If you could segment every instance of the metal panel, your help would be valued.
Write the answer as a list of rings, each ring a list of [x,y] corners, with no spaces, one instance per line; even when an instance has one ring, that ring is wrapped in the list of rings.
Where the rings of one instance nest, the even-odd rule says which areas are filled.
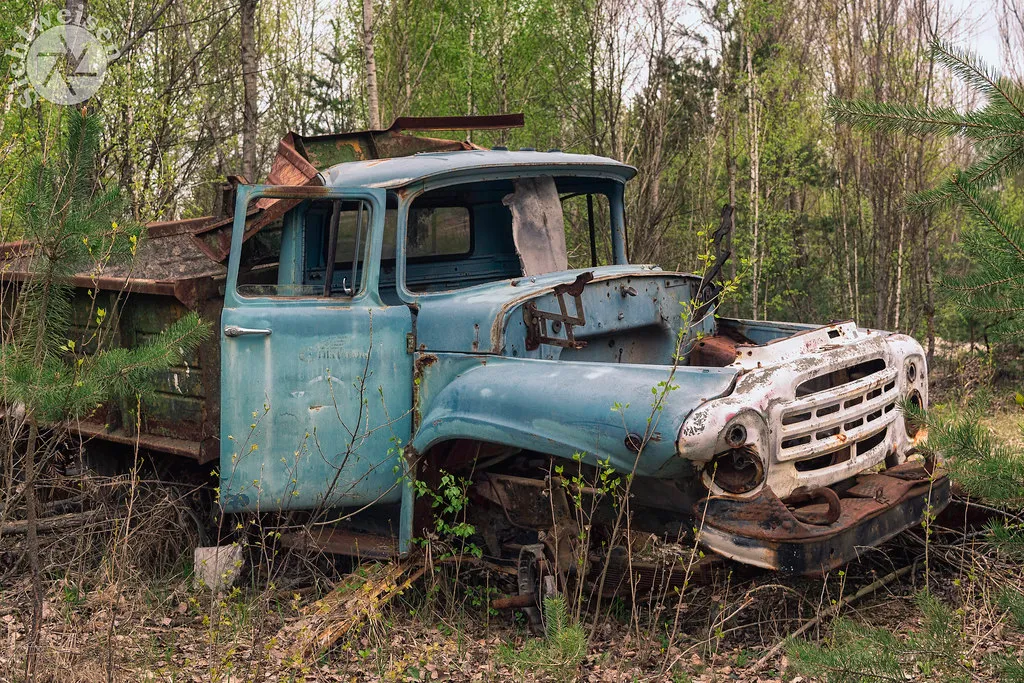
[[[651,413],[652,389],[667,378],[666,366],[550,361],[455,354],[418,354],[419,405],[423,413],[412,445],[422,453],[438,442],[458,438],[505,444],[566,458],[585,452],[588,463],[608,459],[619,472],[631,473]],[[735,370],[710,368],[690,371],[676,378],[681,389],[668,393],[663,410],[657,413],[637,470],[639,476],[673,477],[690,465],[677,456],[673,441],[685,416],[702,401],[726,393],[734,382]],[[611,410],[616,402],[623,406],[622,413]]]
[[[402,460],[391,438],[407,440],[410,432],[412,357],[407,353],[405,341],[413,326],[407,307],[383,307],[375,293],[383,222],[383,191],[325,191],[321,197],[363,199],[372,205],[371,259],[367,269],[367,289],[353,298],[241,298],[235,291],[244,221],[236,221],[221,333],[222,364],[221,499],[225,510],[307,509],[319,506],[359,505],[396,501],[402,496],[400,481]],[[271,332],[227,338],[222,330],[229,326]],[[279,188],[241,188],[239,203],[264,190],[279,194]]]

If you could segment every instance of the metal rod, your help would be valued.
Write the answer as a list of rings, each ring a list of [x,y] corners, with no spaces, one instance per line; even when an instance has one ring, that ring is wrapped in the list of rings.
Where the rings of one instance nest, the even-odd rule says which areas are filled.
[[[360,251],[361,235],[363,227],[364,202],[360,201],[359,205],[356,229],[355,242],[352,264],[352,275],[351,294],[354,296],[357,292],[358,271]]]
[[[341,203],[340,200],[333,200],[333,210],[330,222],[329,247],[328,245],[327,261],[325,265],[325,279],[323,296],[327,298],[331,296],[338,237],[338,229],[340,218]]]
[[[588,220],[590,244],[591,266],[594,267],[598,266],[597,257],[596,232],[594,219],[593,204],[593,194],[587,194],[587,204]]]

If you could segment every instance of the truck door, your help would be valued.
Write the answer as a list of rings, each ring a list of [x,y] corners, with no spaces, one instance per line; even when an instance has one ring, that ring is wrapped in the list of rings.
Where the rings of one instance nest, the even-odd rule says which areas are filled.
[[[221,325],[221,503],[226,512],[351,506],[395,502],[401,498],[400,444],[408,440],[410,428],[412,360],[406,349],[406,335],[411,332],[411,314],[406,306],[384,306],[377,293],[384,220],[384,192],[376,189],[324,190],[314,196],[305,188],[240,187]],[[283,217],[269,222],[266,196],[289,195]],[[246,235],[246,211],[250,222]]]

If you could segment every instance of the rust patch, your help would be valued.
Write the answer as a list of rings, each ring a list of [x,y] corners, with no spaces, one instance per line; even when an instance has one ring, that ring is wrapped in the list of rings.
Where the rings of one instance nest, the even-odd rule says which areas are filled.
[[[286,547],[317,551],[334,554],[385,560],[398,557],[397,541],[392,537],[351,531],[333,527],[285,533],[281,535],[280,542]]]
[[[841,565],[856,556],[858,547],[877,545],[920,521],[923,515],[940,511],[949,501],[949,479],[942,473],[930,475],[925,464],[914,462],[893,467],[881,473],[867,473],[857,476],[854,485],[840,494],[830,489],[817,489],[782,501],[767,487],[751,498],[713,496],[698,502],[693,510],[704,518],[709,546],[741,561],[751,561],[756,558],[767,566],[803,574],[819,574]]]
[[[593,273],[588,271],[580,274],[572,283],[556,285],[552,289],[559,307],[558,313],[539,310],[534,302],[527,303],[523,308],[523,315],[527,330],[525,346],[527,350],[536,350],[542,343],[566,348],[580,349],[585,346],[586,342],[574,340],[573,326],[586,326],[586,320],[581,297],[586,284],[594,279]],[[572,316],[568,314],[565,299],[566,294],[574,299],[575,312]],[[549,323],[556,334],[559,329],[564,329],[565,338],[548,334]]]
[[[688,362],[689,366],[712,367],[725,367],[735,362],[739,354],[736,341],[724,335],[717,335],[702,338],[690,352]]]
[[[801,487],[784,500],[788,507],[792,507],[792,513],[798,520],[806,524],[819,526],[833,524],[839,519],[841,512],[841,504],[838,494],[830,488],[820,487],[810,490]],[[824,504],[806,504],[821,500]]]
[[[420,355],[415,362],[415,370],[417,375],[421,373],[425,369],[435,364],[438,360],[438,355],[426,353]]]

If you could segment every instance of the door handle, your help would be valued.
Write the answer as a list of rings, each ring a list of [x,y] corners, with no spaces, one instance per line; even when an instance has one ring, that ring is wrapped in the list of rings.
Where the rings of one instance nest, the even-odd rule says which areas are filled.
[[[246,328],[235,325],[228,325],[224,327],[224,334],[228,337],[238,337],[246,335],[271,335],[273,330],[265,328]]]

